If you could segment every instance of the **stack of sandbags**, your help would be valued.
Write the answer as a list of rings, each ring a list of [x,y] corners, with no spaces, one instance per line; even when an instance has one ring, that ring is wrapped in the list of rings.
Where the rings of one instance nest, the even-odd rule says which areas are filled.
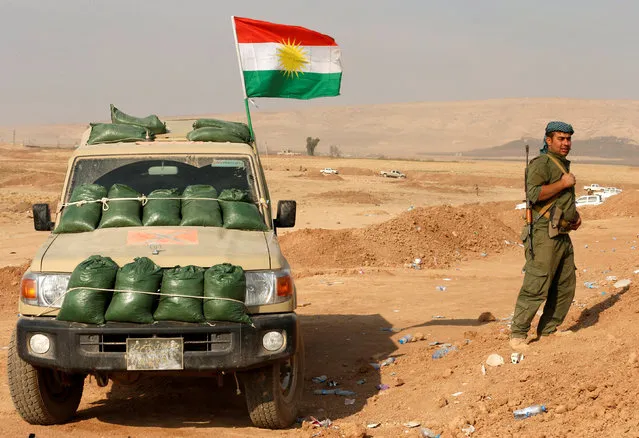
[[[264,231],[268,229],[256,205],[251,202],[247,192],[236,189],[225,189],[219,196],[224,228],[231,229],[258,231]]]
[[[53,233],[72,233],[92,231],[98,226],[101,218],[102,204],[99,202],[95,202],[107,196],[107,192],[105,188],[96,184],[86,184],[76,187],[73,191],[69,202],[89,201],[85,204],[69,205],[63,209],[61,220]]]

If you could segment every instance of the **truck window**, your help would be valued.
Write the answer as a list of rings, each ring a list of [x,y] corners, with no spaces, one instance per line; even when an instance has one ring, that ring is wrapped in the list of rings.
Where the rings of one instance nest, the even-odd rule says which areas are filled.
[[[92,183],[101,185],[107,188],[116,183],[128,185],[140,193],[147,194],[157,189],[170,188],[176,188],[182,191],[189,185],[200,184],[212,185],[219,193],[223,190],[232,188],[247,191],[254,202],[258,199],[251,165],[247,158],[222,157],[172,156],[170,157],[129,157],[107,158],[83,158],[76,161],[73,171],[70,187],[65,195],[65,202],[69,199],[74,188],[82,184]]]

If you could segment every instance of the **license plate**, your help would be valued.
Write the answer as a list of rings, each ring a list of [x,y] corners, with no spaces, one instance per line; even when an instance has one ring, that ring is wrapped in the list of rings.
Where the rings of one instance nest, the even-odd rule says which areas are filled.
[[[126,344],[126,354],[127,370],[147,371],[152,370],[179,370],[183,369],[183,338],[128,338]]]

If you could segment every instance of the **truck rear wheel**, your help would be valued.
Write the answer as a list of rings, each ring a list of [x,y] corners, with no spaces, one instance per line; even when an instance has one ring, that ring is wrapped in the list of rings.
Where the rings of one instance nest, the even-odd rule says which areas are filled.
[[[274,429],[279,429],[289,427],[296,419],[302,395],[304,368],[304,351],[302,339],[299,337],[297,352],[287,360],[276,364],[243,374],[244,389],[247,405],[251,420],[256,427]]]
[[[84,376],[65,373],[52,369],[35,367],[24,361],[19,357],[16,345],[16,335],[14,330],[9,347],[7,369],[10,394],[16,410],[24,420],[31,424],[38,425],[50,425],[64,423],[74,416],[81,399],[84,385]]]

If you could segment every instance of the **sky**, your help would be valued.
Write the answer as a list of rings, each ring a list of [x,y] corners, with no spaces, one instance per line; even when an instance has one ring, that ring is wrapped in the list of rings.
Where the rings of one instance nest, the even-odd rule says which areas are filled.
[[[305,27],[333,36],[342,49],[343,76],[341,96],[304,101],[285,99],[255,99],[260,111],[304,109],[315,106],[339,106],[431,101],[455,101],[526,97],[560,97],[594,99],[639,99],[639,25],[639,2],[624,1],[572,0],[555,1],[471,0],[446,1],[416,0],[325,0],[317,2],[270,0],[201,1],[197,0],[103,0],[0,0],[0,126],[54,123],[81,123],[108,119],[110,102],[131,115],[186,115],[243,112],[243,97],[230,17],[234,15]]]

